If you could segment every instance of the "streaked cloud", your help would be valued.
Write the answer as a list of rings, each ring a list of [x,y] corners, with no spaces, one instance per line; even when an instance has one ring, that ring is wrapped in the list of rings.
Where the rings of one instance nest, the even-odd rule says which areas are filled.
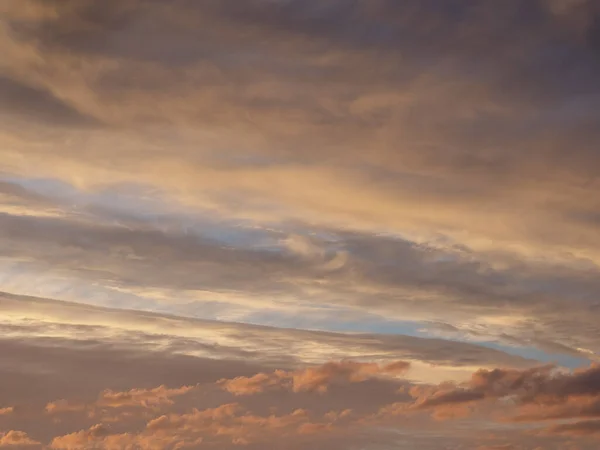
[[[178,448],[280,445],[284,448],[477,448],[484,449],[595,448],[597,422],[598,299],[600,295],[600,193],[596,176],[600,167],[600,4],[595,0],[250,0],[162,1],[152,0],[5,0],[0,3],[0,294],[3,389],[0,398],[0,445],[58,448]]]
[[[299,448],[343,448],[377,442],[386,447],[396,443],[398,420],[414,431],[406,445],[422,445],[434,426],[436,439],[424,444],[434,448],[442,442],[495,441],[486,435],[488,427],[507,427],[516,442],[532,441],[559,446],[565,441],[546,438],[547,433],[562,434],[561,423],[567,416],[523,414],[543,401],[553,408],[572,408],[571,402],[582,396],[593,400],[596,366],[571,373],[504,354],[503,366],[512,362],[512,369],[494,369],[499,351],[480,347],[481,359],[487,353],[489,361],[474,362],[452,376],[451,367],[461,366],[460,353],[476,350],[476,344],[453,342],[456,361],[431,363],[431,353],[420,351],[417,343],[431,340],[414,338],[403,343],[396,337],[387,345],[385,336],[304,331],[192,319],[3,295],[2,348],[5,356],[2,375],[6,401],[12,405],[0,419],[0,423],[22,431],[5,438],[48,448],[81,448],[92,445],[102,448],[176,448],[180,446],[226,448],[242,445],[258,448],[283,436]],[[540,423],[534,436],[524,432],[521,423]],[[509,417],[508,421],[489,413],[493,403]],[[397,359],[400,354],[412,355],[410,362]],[[582,413],[567,417],[588,417]],[[346,356],[335,362],[335,355]],[[491,368],[477,370],[483,364]]]

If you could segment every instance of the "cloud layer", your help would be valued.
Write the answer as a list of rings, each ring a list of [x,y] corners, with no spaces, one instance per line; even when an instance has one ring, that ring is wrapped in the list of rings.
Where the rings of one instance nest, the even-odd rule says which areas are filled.
[[[600,193],[597,176],[600,165],[600,4],[595,0],[246,0],[171,0],[3,0],[0,5],[0,288],[2,347],[7,359],[0,408],[0,446],[101,447],[114,448],[239,445],[260,448],[278,434],[290,435],[281,448],[408,445],[439,450],[441,439],[458,448],[552,448],[546,445],[585,445],[597,437],[595,373],[599,350],[598,301],[600,294]],[[80,423],[40,422],[39,433],[21,427],[27,416],[76,415],[83,411],[93,415]],[[407,445],[401,432],[380,439],[369,427],[398,428],[386,415],[419,422]],[[497,442],[469,432],[488,426],[511,442]],[[218,399],[204,404],[193,397],[210,385]],[[352,398],[373,400],[373,409],[357,413]],[[185,438],[150,423],[192,430]],[[205,421],[215,415],[224,418],[219,430]],[[446,418],[462,424],[446,428]]]
[[[110,449],[239,448],[260,448],[267,444],[280,449],[389,447],[398,444],[398,433],[406,433],[403,445],[435,449],[449,442],[457,449],[472,445],[532,444],[528,448],[562,448],[574,437],[582,437],[578,449],[592,448],[599,390],[597,365],[573,371],[505,355],[504,369],[493,368],[497,351],[489,351],[487,363],[483,360],[459,372],[461,354],[476,345],[454,342],[456,362],[431,363],[408,342],[395,339],[394,347],[386,346],[383,335],[352,335],[279,329],[186,319],[129,311],[112,310],[53,301],[3,295],[3,355],[3,405],[0,424],[6,430],[0,442],[5,446],[57,449],[103,448]],[[247,337],[249,346],[229,345],[237,334]],[[380,349],[370,354],[356,349],[361,345]],[[286,354],[295,342],[295,359]],[[412,361],[398,359],[399,354],[412,355]],[[505,430],[490,435],[490,427]],[[484,363],[491,368],[476,370]],[[277,339],[286,343],[278,349]]]

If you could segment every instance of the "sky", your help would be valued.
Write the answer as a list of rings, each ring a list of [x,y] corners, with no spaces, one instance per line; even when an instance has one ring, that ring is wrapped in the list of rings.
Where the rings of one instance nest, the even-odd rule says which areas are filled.
[[[600,441],[600,0],[0,0],[0,448],[39,450],[177,450],[184,449],[263,450],[593,450]]]

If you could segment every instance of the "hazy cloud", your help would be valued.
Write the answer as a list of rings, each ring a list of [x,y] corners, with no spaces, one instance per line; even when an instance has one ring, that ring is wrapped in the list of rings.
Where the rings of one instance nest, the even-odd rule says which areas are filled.
[[[596,0],[226,0],[102,0],[5,0],[0,3],[0,283],[2,374],[0,397],[2,442],[36,440],[66,449],[90,445],[109,448],[227,447],[263,448],[278,433],[288,433],[282,448],[347,448],[374,445],[438,450],[442,444],[449,448],[566,448],[593,440],[598,403],[596,360],[600,351],[597,298],[600,294],[600,191],[597,179],[600,162],[600,7]],[[397,432],[399,420],[415,421],[413,435],[360,432],[346,425],[375,421],[378,428]],[[147,423],[189,425],[185,439],[148,430]],[[202,421],[226,409],[220,433]],[[479,434],[486,426],[507,428],[498,439]],[[37,429],[23,428],[33,410],[42,411]],[[80,305],[48,301],[42,297],[76,302]]]

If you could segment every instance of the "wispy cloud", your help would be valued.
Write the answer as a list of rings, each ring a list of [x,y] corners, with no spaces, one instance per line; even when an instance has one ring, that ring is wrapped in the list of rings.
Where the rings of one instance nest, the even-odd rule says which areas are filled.
[[[596,0],[405,0],[207,0],[203,2],[140,0],[4,0],[0,6],[0,272],[2,347],[10,357],[6,377],[13,386],[0,401],[3,445],[47,445],[112,447],[177,445],[173,436],[151,442],[147,416],[125,430],[101,411],[121,402],[170,409],[161,421],[196,425],[204,413],[191,412],[197,387],[223,380],[218,395],[232,396],[197,410],[218,412],[222,404],[245,403],[232,409],[216,441],[204,427],[188,446],[234,445],[261,446],[279,431],[290,433],[289,448],[306,446],[310,435],[327,435],[347,444],[363,440],[336,421],[304,415],[304,405],[275,414],[245,404],[257,396],[308,394],[314,389],[326,398],[345,388],[363,398],[384,398],[400,378],[412,407],[381,405],[382,410],[435,417],[437,425],[420,424],[408,445],[395,425],[379,424],[395,436],[381,444],[438,449],[441,441],[430,432],[447,419],[477,421],[494,412],[509,420],[511,443],[472,435],[470,447],[534,449],[548,432],[583,442],[594,438],[596,395],[575,391],[525,402],[521,387],[548,389],[593,374],[593,368],[566,375],[539,366],[588,367],[600,351],[597,298],[600,294],[600,194],[596,177],[600,166],[600,6]],[[41,428],[40,437],[21,426],[20,404],[33,402],[57,413],[62,409],[95,414],[78,428]],[[516,430],[533,420],[553,421],[540,435]],[[449,428],[444,441],[459,448],[462,430]],[[406,361],[406,374],[388,372],[394,361]],[[80,306],[21,296],[25,295],[77,302]],[[25,388],[48,384],[48,391]],[[371,433],[364,442],[378,442]]]

